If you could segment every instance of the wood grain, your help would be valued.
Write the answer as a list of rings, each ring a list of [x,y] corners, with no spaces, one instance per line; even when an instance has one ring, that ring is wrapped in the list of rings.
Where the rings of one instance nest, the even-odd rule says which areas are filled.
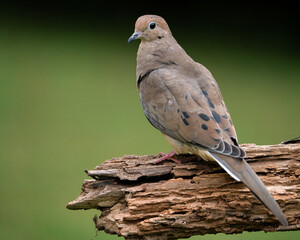
[[[95,217],[94,221],[97,229],[102,230],[108,233],[122,236],[126,239],[172,239],[185,238],[195,235],[222,233],[231,234],[246,231],[277,231],[300,230],[300,143],[284,144],[259,146],[254,144],[247,144],[241,145],[247,154],[246,159],[254,170],[260,177],[281,207],[289,223],[289,227],[282,227],[272,214],[259,202],[255,198],[243,184],[235,181],[216,164],[206,162],[193,155],[176,156],[183,163],[179,164],[169,161],[153,165],[153,160],[160,156],[142,156],[128,155],[108,160],[93,169],[85,172],[94,179],[85,180],[82,186],[82,191],[75,201],[68,203],[67,208],[72,210],[83,209],[101,209],[101,217]]]

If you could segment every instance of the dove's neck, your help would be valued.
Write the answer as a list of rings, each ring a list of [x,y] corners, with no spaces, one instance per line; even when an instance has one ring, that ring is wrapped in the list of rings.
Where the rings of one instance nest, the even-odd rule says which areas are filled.
[[[154,70],[161,68],[177,67],[184,67],[193,64],[194,62],[172,36],[168,36],[158,40],[149,42],[142,41],[139,47],[137,57],[137,68],[136,70],[137,80],[142,77]]]

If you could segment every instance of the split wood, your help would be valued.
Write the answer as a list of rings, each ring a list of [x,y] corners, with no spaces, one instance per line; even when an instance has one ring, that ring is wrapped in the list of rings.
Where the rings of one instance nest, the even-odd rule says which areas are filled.
[[[116,234],[127,239],[145,239],[145,240],[186,238],[195,235],[222,233],[231,234],[246,231],[283,231],[300,230],[300,143],[257,146],[253,144],[244,144],[240,146],[245,149],[247,155],[246,160],[263,181],[282,209],[289,223],[288,227],[281,226],[275,217],[259,202],[255,198],[243,184],[236,181],[221,169],[217,164],[206,162],[193,155],[177,156],[181,163],[180,165],[168,160],[158,164],[152,162],[160,156],[142,156],[128,155],[108,160],[98,166],[93,170],[85,171],[92,178],[83,182],[81,194],[73,201],[67,204],[67,208],[72,210],[83,209],[98,209],[102,211],[100,217],[95,216],[94,221],[97,229],[102,230],[110,234]]]

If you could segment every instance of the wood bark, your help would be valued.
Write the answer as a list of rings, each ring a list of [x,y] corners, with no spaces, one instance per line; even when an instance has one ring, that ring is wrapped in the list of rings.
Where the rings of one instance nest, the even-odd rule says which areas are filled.
[[[94,221],[97,229],[102,230],[108,233],[122,236],[126,239],[143,239],[147,240],[162,239],[174,239],[185,238],[195,235],[222,233],[231,234],[246,231],[277,231],[300,230],[300,143],[296,141],[295,143],[289,144],[268,145],[260,146],[253,144],[247,144],[241,145],[245,150],[247,154],[246,160],[262,180],[281,207],[289,223],[288,227],[281,226],[277,220],[250,192],[242,183],[237,182],[221,169],[218,165],[204,161],[193,155],[176,156],[182,163],[178,164],[168,160],[158,164],[153,164],[153,160],[160,156],[142,156],[128,155],[108,160],[98,166],[93,170],[85,171],[92,178],[83,182],[81,194],[73,201],[67,204],[67,208],[72,210],[83,209],[98,209],[102,211],[100,217],[95,216]]]

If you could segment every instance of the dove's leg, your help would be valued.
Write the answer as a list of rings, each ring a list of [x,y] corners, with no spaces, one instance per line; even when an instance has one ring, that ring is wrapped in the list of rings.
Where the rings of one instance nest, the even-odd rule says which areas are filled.
[[[172,151],[167,154],[166,154],[162,152],[160,152],[160,156],[161,155],[163,156],[158,159],[152,162],[155,164],[159,163],[165,160],[171,160],[178,164],[181,163],[180,161],[174,158],[173,158],[176,154],[176,153],[173,149]]]

